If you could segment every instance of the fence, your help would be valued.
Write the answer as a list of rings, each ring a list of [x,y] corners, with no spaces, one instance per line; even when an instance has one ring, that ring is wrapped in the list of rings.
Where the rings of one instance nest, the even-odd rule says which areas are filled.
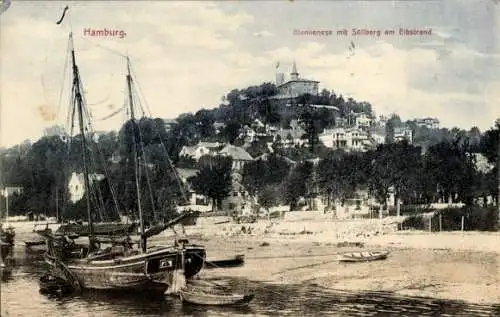
[[[433,232],[446,231],[470,231],[474,230],[481,231],[494,231],[498,229],[498,211],[494,208],[489,208],[472,206],[474,207],[449,208],[422,215],[416,215],[408,217],[401,225],[401,230],[410,229],[425,230]]]

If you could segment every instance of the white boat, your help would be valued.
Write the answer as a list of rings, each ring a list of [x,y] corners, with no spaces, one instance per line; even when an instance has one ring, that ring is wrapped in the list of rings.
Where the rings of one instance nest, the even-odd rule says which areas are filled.
[[[365,262],[370,261],[383,260],[387,258],[390,252],[388,251],[365,251],[363,252],[350,252],[340,255],[339,260],[341,262]]]
[[[255,296],[252,294],[241,294],[227,293],[216,290],[211,290],[204,287],[198,287],[190,286],[178,292],[182,301],[187,303],[199,305],[214,305],[218,306],[237,305],[241,305],[249,303]]]

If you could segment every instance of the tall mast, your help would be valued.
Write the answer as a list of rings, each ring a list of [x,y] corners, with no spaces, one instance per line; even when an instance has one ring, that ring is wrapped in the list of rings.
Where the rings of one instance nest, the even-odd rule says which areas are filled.
[[[83,156],[84,178],[84,187],[86,195],[86,203],[88,220],[89,230],[89,252],[91,252],[93,248],[94,231],[92,218],[90,204],[90,190],[89,173],[87,161],[87,144],[85,136],[84,124],[83,117],[83,100],[81,92],[81,84],[79,74],[78,65],[77,67],[76,62],[73,39],[72,31],[70,34],[71,55],[72,59],[73,79],[73,88],[77,108],[79,125],[80,132],[81,136],[81,140]]]
[[[145,236],[144,223],[143,214],[141,204],[141,196],[139,180],[139,161],[138,149],[137,145],[139,140],[138,139],[138,129],[137,125],[135,121],[134,108],[132,92],[132,79],[130,71],[130,62],[127,56],[127,77],[128,94],[132,127],[133,135],[133,144],[134,166],[136,187],[137,197],[137,205],[139,214],[140,226],[141,242],[141,246],[142,252],[146,252],[147,248],[146,244],[147,240]]]

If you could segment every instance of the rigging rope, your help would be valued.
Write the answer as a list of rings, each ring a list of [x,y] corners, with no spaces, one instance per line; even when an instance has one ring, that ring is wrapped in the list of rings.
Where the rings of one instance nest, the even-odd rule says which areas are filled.
[[[148,160],[144,145],[144,140],[142,132],[141,133],[140,120],[138,124],[137,122],[137,129],[139,133],[139,141],[141,148],[143,156],[144,163],[145,169],[146,179],[149,191],[149,196],[154,219],[156,223],[158,221],[157,216],[155,203],[152,189],[150,176],[149,171],[149,167],[147,164]],[[134,91],[131,91],[131,95],[133,99],[134,97]],[[137,103],[132,102],[133,106]],[[135,83],[135,80],[131,82]],[[140,100],[138,103],[140,104]]]
[[[61,110],[62,104],[62,97],[64,89],[64,86],[66,75],[68,71],[68,59],[70,51],[70,40],[68,37],[68,40],[65,57],[64,68],[63,72],[61,89],[59,95],[58,108],[57,113],[59,114]]]
[[[127,58],[127,56],[123,54],[116,50],[110,48],[93,42],[84,37],[80,36],[79,38],[82,39],[87,42],[95,46],[108,51],[119,56],[124,57],[122,58]]]
[[[98,152],[103,163],[103,167],[106,179],[108,180],[107,183],[110,189],[111,193],[111,194],[115,208],[116,214],[117,212],[118,217],[120,216],[119,207],[114,188],[111,182],[110,175],[108,168],[105,163],[105,160],[102,149],[98,141],[96,145],[97,149],[97,153]],[[96,131],[94,131],[92,126],[89,121],[88,126],[90,130],[91,130],[94,135]]]
[[[146,179],[149,190],[149,194],[153,213],[153,216],[156,223],[157,220],[156,211],[152,188],[149,173],[149,167],[147,164],[147,157],[145,149],[142,135],[140,127],[138,127],[140,142],[141,147],[143,155],[144,155],[144,162],[146,174]]]
[[[96,121],[103,121],[111,118],[117,115],[123,111],[124,109],[124,107],[121,108],[99,119],[93,120]]]
[[[172,170],[175,178],[180,188],[181,192],[182,195],[185,201],[188,202],[187,193],[186,195],[182,181],[179,176],[173,164],[173,163],[168,154],[168,151],[160,135],[160,142],[165,154],[169,166]],[[140,96],[144,101],[147,109],[148,113],[147,113],[149,117],[152,117],[152,114],[148,104],[145,98],[140,85],[138,81],[136,80],[135,80]],[[130,67],[133,77],[136,78],[136,75],[132,65]]]
[[[105,177],[107,178],[110,189],[117,214],[119,217],[120,215],[118,206],[116,197],[115,197],[113,188],[110,181],[109,174],[107,169],[106,164],[102,163],[105,173]],[[94,131],[90,121],[91,115],[87,107],[83,107],[85,112],[86,126],[85,130],[88,132],[90,131],[93,135],[96,132]],[[103,157],[102,151],[97,143],[97,149],[100,155],[101,161],[105,162],[104,155]],[[102,208],[104,208],[104,203],[102,199],[102,193],[98,187],[99,195],[100,199],[101,197]],[[83,82],[80,77],[80,90],[83,91]],[[86,98],[84,94],[82,94],[82,100],[86,106]],[[103,219],[102,212],[101,208],[98,207],[102,219]],[[97,165],[93,156],[91,156],[93,161],[94,165]]]

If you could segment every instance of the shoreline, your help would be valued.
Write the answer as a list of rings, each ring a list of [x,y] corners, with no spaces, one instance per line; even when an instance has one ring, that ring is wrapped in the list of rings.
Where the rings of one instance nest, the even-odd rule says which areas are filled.
[[[201,220],[197,225],[185,227],[188,242],[206,246],[208,261],[230,258],[237,254],[245,255],[245,266],[233,268],[202,270],[199,278],[242,278],[253,281],[277,284],[307,284],[321,287],[327,290],[340,290],[358,292],[386,291],[399,296],[413,296],[443,300],[456,300],[477,304],[500,304],[500,232],[446,232],[398,231],[396,219],[339,221],[315,213],[304,213],[293,218],[272,222],[263,219],[251,224],[237,224],[233,223],[213,224],[221,219]],[[336,256],[344,252],[383,249],[391,252],[387,260],[359,263],[339,263]],[[11,223],[16,229],[16,249],[24,245],[23,241],[39,236],[32,232],[32,224]],[[150,239],[150,245],[169,245],[173,243],[175,236],[171,229]],[[362,243],[364,246],[345,246],[345,243]]]
[[[238,254],[245,254],[245,266],[237,268],[206,270],[200,274],[201,278],[221,278],[232,276],[259,282],[286,284],[306,284],[320,286],[327,290],[364,291],[370,292],[379,291],[391,292],[399,296],[429,297],[439,300],[456,300],[477,304],[500,304],[500,232],[451,232],[397,231],[398,222],[394,219],[342,221],[334,221],[323,216],[318,216],[311,219],[293,219],[281,221],[272,224],[268,221],[259,221],[253,224],[224,224],[220,225],[202,224],[185,228],[189,242],[204,244],[207,249],[207,260],[228,258]],[[343,252],[384,249],[392,252],[387,260],[361,263],[338,263],[337,256]],[[362,247],[345,246],[345,243],[363,243]],[[242,233],[241,227],[251,228],[251,233]],[[161,240],[168,241],[166,234]],[[269,243],[264,247],[263,242]]]
[[[200,273],[201,278],[223,278],[231,276],[260,282],[284,284],[313,284],[330,290],[361,291],[382,291],[391,292],[399,296],[429,297],[444,300],[458,300],[478,304],[500,304],[500,253],[464,250],[415,248],[404,246],[389,247],[377,244],[371,244],[364,247],[337,247],[332,244],[292,240],[286,241],[274,241],[267,239],[269,246],[262,246],[258,239],[234,241],[230,244],[224,239],[212,237],[210,243],[205,242],[208,259],[219,259],[236,254],[245,254],[245,266],[238,268],[205,270]],[[385,249],[392,252],[387,260],[361,263],[339,263],[336,255],[346,252],[368,249]],[[217,251],[221,245],[225,245],[225,251]],[[198,242],[196,238],[191,242]]]

